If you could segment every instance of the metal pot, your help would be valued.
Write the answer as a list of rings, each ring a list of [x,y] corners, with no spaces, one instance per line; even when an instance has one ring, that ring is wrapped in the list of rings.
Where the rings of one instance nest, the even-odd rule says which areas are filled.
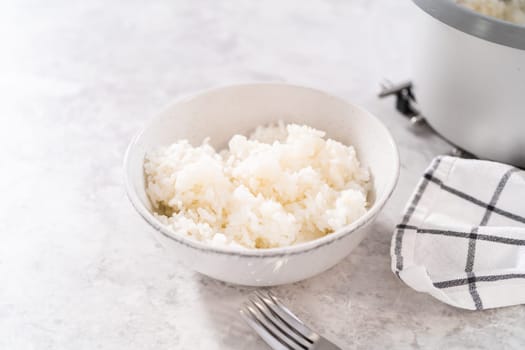
[[[418,23],[415,29],[416,38],[413,71],[414,92],[422,113],[430,125],[445,138],[454,144],[480,157],[525,167],[525,26],[510,23],[482,15],[456,4],[453,0],[412,0],[418,8]]]

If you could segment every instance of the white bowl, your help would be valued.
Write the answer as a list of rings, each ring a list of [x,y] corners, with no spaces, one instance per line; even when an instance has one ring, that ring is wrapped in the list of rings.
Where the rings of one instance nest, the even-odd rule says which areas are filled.
[[[388,200],[396,184],[399,172],[399,159],[396,145],[387,128],[375,117],[366,111],[343,100],[319,91],[303,87],[281,84],[250,84],[225,87],[207,91],[191,97],[178,100],[149,123],[131,142],[125,156],[125,184],[129,198],[138,212],[156,231],[174,257],[198,272],[223,281],[244,285],[265,286],[290,283],[311,277],[330,268],[350,253],[366,235],[367,228]],[[200,144],[206,136],[211,138],[211,144],[219,149],[225,147],[231,136],[237,133],[247,134],[257,126],[279,121],[303,124],[325,131],[329,137],[355,147],[362,164],[369,167],[373,178],[372,203],[366,214],[350,225],[338,231],[318,239],[288,247],[259,250],[242,250],[211,246],[171,231],[155,218],[145,191],[143,164],[145,153],[155,147],[170,144],[180,139],[187,139],[194,145]]]

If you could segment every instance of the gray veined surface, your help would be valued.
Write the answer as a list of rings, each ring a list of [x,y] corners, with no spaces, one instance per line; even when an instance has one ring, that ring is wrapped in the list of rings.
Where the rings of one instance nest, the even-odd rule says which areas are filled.
[[[386,122],[400,146],[402,168],[399,186],[369,235],[347,259],[324,274],[302,283],[272,289],[301,319],[346,348],[519,348],[525,341],[523,330],[525,311],[521,306],[478,313],[458,311],[405,287],[390,271],[390,238],[408,197],[433,156],[448,151],[450,147],[431,134],[416,134],[395,111],[390,100],[377,100],[378,83],[385,77],[397,82],[409,78],[405,54],[409,48],[411,3],[385,0],[225,2],[206,0],[148,1],[47,1],[45,6],[28,0],[0,4],[1,42],[0,79],[0,155],[3,165],[0,186],[0,330],[0,349],[242,349],[263,347],[262,341],[238,318],[237,307],[253,289],[225,285],[189,271],[164,252],[128,202],[122,184],[121,160],[128,141],[146,120],[177,95],[227,83],[243,81],[283,81],[313,86],[336,94],[363,106]]]

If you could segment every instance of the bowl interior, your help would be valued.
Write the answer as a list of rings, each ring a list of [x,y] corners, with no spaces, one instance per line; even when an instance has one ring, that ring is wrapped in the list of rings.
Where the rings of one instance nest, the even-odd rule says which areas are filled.
[[[398,173],[398,158],[397,149],[389,132],[379,120],[366,111],[337,98],[313,89],[281,84],[252,84],[227,87],[208,91],[193,97],[177,101],[154,119],[135,139],[129,147],[125,162],[128,191],[133,204],[151,210],[151,205],[146,194],[143,164],[145,153],[160,145],[168,145],[180,139],[187,139],[194,145],[200,144],[206,137],[210,137],[210,142],[217,150],[225,147],[231,136],[237,133],[248,134],[258,126],[281,120],[287,123],[305,124],[326,132],[328,137],[355,147],[361,163],[369,167],[373,178],[373,190],[369,199],[372,203],[370,211],[384,203],[394,187]]]

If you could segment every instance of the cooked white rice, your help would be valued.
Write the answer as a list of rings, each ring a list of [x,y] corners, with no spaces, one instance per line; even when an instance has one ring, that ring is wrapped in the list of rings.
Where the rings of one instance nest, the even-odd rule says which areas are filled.
[[[457,0],[457,3],[465,6],[485,15],[494,17],[519,24],[525,24],[525,0],[509,0],[505,1],[501,0]]]
[[[167,147],[161,147],[147,154],[144,166],[147,183],[147,193],[154,207],[157,217],[173,231],[212,244],[256,248],[282,247],[324,236],[350,224],[366,212],[369,183],[369,171],[359,164],[354,148],[330,139],[324,139],[325,133],[306,126],[280,124],[267,127],[258,127],[250,137],[236,135],[231,138],[227,149],[217,153],[206,139],[201,146],[194,147],[185,140],[179,141]]]

